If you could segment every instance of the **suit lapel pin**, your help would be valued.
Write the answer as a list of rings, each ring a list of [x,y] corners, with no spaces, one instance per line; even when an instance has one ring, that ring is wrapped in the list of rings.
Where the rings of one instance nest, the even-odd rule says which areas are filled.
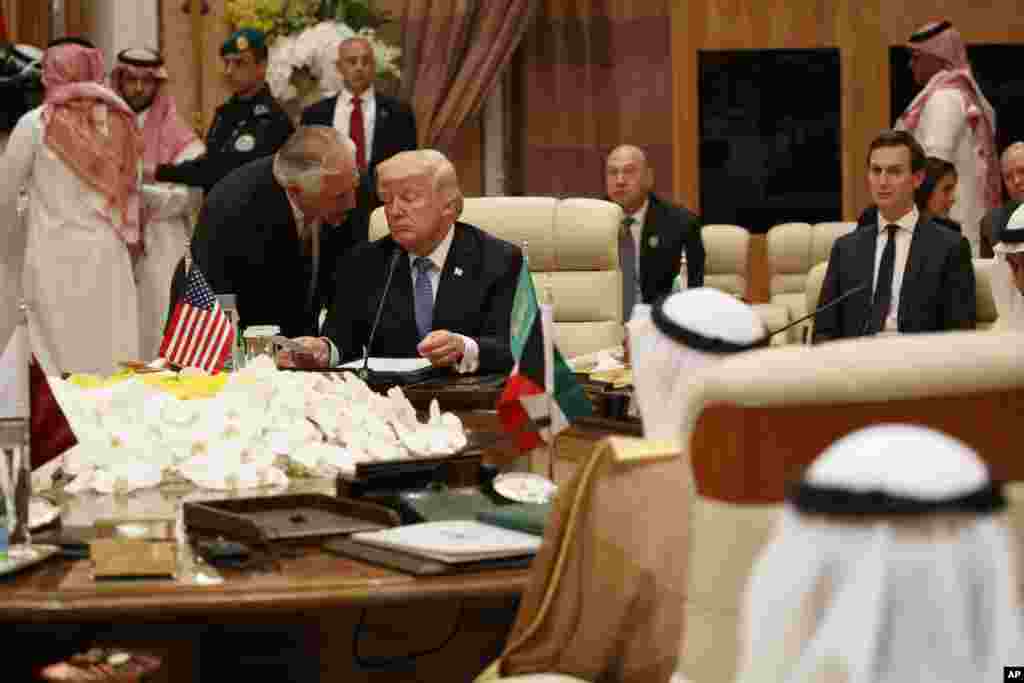
[[[463,274],[463,270],[459,267],[455,267],[454,270],[454,275],[458,277],[462,276]]]
[[[649,237],[648,242],[649,247],[653,248],[657,248],[659,244],[659,238],[656,234]]]

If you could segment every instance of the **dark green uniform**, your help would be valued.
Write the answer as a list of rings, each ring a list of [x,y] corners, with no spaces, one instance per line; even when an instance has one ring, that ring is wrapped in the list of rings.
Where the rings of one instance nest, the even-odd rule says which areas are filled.
[[[206,140],[207,152],[198,158],[173,165],[158,165],[155,176],[157,181],[178,183],[203,188],[207,193],[220,180],[233,170],[253,160],[274,154],[294,132],[294,127],[289,117],[270,92],[269,87],[265,85],[258,93],[250,98],[231,97],[218,108]]]

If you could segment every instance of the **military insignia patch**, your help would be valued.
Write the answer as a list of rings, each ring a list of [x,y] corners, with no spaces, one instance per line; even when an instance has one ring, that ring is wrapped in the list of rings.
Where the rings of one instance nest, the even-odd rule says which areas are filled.
[[[240,35],[236,40],[236,47],[239,52],[241,52],[249,49],[249,44],[248,39],[244,35]]]
[[[268,114],[270,111],[268,106],[261,104],[254,106],[253,113],[256,116],[260,116]]]
[[[236,151],[241,152],[251,152],[255,147],[255,139],[253,135],[249,134],[244,134],[237,138],[234,145]]]

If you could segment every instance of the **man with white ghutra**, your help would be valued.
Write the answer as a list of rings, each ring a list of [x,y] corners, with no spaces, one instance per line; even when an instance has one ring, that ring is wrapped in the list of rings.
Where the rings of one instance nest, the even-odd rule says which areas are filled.
[[[737,683],[873,683],[1002,681],[1004,667],[1024,665],[1024,637],[1021,630],[1012,539],[1004,515],[1006,503],[1001,486],[991,480],[984,464],[970,447],[942,433],[912,425],[879,425],[856,431],[836,441],[820,455],[788,497],[773,538],[755,564],[746,592]]]

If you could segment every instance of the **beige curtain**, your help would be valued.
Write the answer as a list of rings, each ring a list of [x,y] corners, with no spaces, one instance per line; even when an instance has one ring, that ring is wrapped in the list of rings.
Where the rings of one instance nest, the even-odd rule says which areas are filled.
[[[445,150],[451,146],[460,127],[479,111],[486,98],[500,80],[535,13],[540,0],[408,0],[402,18],[404,68],[401,95],[412,104],[416,117],[420,146]]]
[[[512,189],[515,193],[563,196],[603,196],[604,192],[604,158],[616,144],[629,143],[643,147],[655,172],[655,191],[671,198],[672,178],[672,116],[671,3],[666,0],[623,2],[616,0],[543,0],[537,16],[521,42],[521,67],[514,73],[510,129],[517,132],[518,162],[513,166]]]

